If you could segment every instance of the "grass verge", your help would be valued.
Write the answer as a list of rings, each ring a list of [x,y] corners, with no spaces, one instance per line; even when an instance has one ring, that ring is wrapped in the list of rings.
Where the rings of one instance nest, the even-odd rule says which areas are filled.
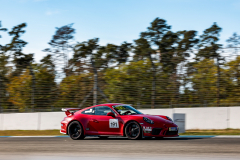
[[[179,134],[181,135],[240,135],[240,129],[224,129],[222,130],[188,130],[184,133]]]
[[[3,130],[5,131],[0,131],[0,136],[61,136],[64,134],[60,134],[59,131],[60,130]],[[240,135],[240,129],[225,129],[223,130],[188,130],[184,133],[179,134],[181,135]]]
[[[5,131],[0,131],[0,136],[61,136],[64,135],[60,133],[60,130],[3,130]]]

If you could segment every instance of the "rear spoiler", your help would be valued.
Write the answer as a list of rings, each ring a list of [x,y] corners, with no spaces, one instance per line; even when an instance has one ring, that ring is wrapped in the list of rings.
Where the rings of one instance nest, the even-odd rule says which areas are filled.
[[[78,108],[62,108],[62,112],[63,110],[67,116],[75,115],[74,114],[74,113],[82,109]]]

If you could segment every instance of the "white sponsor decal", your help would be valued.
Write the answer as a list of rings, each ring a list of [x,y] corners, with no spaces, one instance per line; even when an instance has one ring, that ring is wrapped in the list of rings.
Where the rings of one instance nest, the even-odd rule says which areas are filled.
[[[143,126],[143,130],[146,131],[152,131],[152,127],[147,127]]]
[[[119,128],[119,124],[118,119],[110,119],[109,122],[109,128]]]

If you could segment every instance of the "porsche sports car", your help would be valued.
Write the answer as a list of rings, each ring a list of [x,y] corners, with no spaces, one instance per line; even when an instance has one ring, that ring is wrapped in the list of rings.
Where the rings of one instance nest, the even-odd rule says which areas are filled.
[[[144,137],[154,137],[158,138],[178,136],[178,126],[173,122],[171,118],[161,115],[150,115],[144,114],[127,104],[113,103],[109,103],[107,104],[102,104],[82,109],[76,108],[68,108],[62,109],[67,116],[61,122],[61,128],[60,133],[66,134],[70,136],[74,140],[83,139],[87,136],[97,136],[101,138],[106,138],[110,136],[122,136],[127,137],[130,139],[140,139]]]

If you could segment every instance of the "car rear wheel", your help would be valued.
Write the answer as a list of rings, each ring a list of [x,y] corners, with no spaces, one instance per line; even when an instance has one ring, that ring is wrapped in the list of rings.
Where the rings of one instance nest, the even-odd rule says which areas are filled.
[[[78,121],[74,121],[70,123],[68,127],[68,133],[70,137],[74,140],[84,139],[85,136],[84,135],[83,129],[81,125]]]
[[[131,122],[130,122],[126,125],[125,130],[125,134],[128,138],[129,139],[141,139],[142,135],[141,127],[137,122],[133,121]]]

